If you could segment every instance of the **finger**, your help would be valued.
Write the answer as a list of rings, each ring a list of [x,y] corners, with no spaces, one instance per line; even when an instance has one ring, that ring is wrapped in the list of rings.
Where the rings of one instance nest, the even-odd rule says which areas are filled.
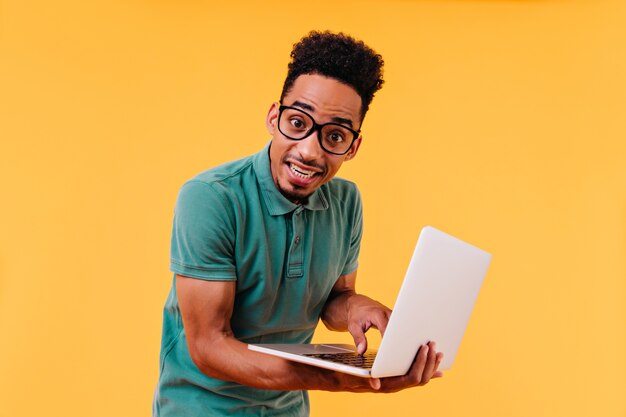
[[[391,310],[387,309],[383,310],[377,315],[372,318],[372,324],[377,328],[381,335],[381,336],[385,336],[385,330],[387,330],[387,325],[391,316]]]
[[[360,326],[356,325],[348,325],[348,329],[352,336],[359,355],[362,355],[367,349],[367,340],[364,331]]]
[[[437,360],[435,369],[436,371],[439,367],[439,366],[441,363],[444,356],[443,352],[438,352],[437,355]]]
[[[429,349],[428,345],[422,345],[420,348],[414,365],[414,369],[412,373],[414,372],[413,379],[418,385],[422,379],[427,359]]]
[[[371,378],[370,380],[369,378],[370,387],[375,390],[378,391],[381,387],[381,382],[379,378]]]
[[[442,371],[438,371],[438,368],[442,361],[443,357],[444,356],[442,352],[438,352],[437,354],[437,358],[435,367],[435,371],[431,379],[434,378],[438,378],[443,377],[443,373]]]
[[[437,355],[435,342],[428,342],[429,349],[426,363],[420,384],[421,385],[428,383],[436,369]]]

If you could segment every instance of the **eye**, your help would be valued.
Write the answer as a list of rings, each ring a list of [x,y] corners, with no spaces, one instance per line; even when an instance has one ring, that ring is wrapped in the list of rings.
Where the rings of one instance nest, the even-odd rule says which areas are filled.
[[[328,141],[333,144],[339,144],[345,141],[345,136],[342,132],[338,130],[334,130],[334,131],[329,132],[327,136],[326,137],[327,141]]]
[[[305,127],[305,122],[301,119],[297,117],[291,117],[289,121],[292,127],[296,128],[297,129],[304,129]]]

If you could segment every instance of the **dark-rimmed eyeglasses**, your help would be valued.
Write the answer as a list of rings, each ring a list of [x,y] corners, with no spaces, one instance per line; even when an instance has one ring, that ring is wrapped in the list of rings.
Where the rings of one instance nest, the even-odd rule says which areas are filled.
[[[288,138],[294,140],[301,140],[306,138],[316,131],[318,140],[322,149],[329,153],[337,155],[345,155],[350,149],[355,140],[359,137],[360,131],[355,131],[342,124],[332,122],[330,123],[318,124],[313,117],[301,109],[289,106],[280,105],[279,109],[278,128],[281,133]]]

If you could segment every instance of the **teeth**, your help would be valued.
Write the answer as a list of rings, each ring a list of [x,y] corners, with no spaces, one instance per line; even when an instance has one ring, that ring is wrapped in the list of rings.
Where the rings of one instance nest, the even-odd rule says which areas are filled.
[[[302,178],[308,178],[312,177],[315,173],[316,172],[300,169],[302,168],[297,167],[293,164],[290,164],[290,169],[291,169],[293,173]]]

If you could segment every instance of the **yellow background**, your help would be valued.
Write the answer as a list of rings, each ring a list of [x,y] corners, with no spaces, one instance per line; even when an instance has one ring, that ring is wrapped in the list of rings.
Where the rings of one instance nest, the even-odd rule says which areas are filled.
[[[493,252],[494,258],[453,370],[428,386],[389,396],[312,392],[312,415],[401,416],[626,416],[626,1],[398,1],[232,2],[145,0],[80,1],[0,0],[0,416],[148,416],[156,379],[162,307],[171,283],[168,261],[171,220],[177,190],[186,179],[213,165],[256,152],[269,140],[263,121],[270,103],[278,98],[292,44],[310,29],[343,30],[365,40],[386,58],[386,84],[374,101],[363,127],[364,141],[358,156],[339,173],[359,183],[365,206],[365,228],[358,289],[392,305],[420,228],[429,223]],[[317,340],[337,338],[323,330]]]

